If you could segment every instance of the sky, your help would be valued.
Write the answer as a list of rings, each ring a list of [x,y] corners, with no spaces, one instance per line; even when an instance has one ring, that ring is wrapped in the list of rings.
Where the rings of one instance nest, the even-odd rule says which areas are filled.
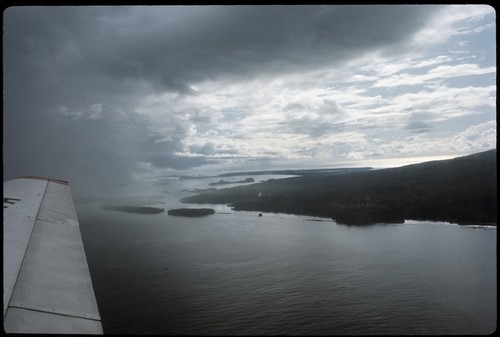
[[[133,180],[169,175],[215,174],[233,171],[358,166],[385,167],[470,154],[496,148],[496,15],[493,7],[470,5],[332,5],[288,6],[93,6],[8,7],[3,14],[3,158],[4,180],[24,175],[40,175],[69,180],[74,194],[95,194]]]

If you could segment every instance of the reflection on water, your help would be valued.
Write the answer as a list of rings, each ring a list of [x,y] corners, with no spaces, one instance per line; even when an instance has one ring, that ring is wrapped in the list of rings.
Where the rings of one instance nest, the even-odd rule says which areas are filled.
[[[166,214],[128,214],[101,210],[99,201],[77,205],[78,215],[105,332],[135,334],[213,334],[217,335],[292,334],[490,334],[496,329],[496,228],[469,228],[411,221],[401,225],[379,225],[363,227],[340,226],[327,219],[266,213],[260,218],[256,212],[234,212],[224,205],[211,206],[218,213],[204,218],[173,217]],[[207,187],[210,179],[168,180],[149,193],[150,201],[168,209],[186,206],[179,203],[179,198],[190,194],[187,190]]]

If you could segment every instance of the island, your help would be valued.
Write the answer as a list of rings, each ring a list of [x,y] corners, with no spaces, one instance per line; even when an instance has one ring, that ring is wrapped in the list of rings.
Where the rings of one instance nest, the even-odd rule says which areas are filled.
[[[230,204],[234,210],[281,213],[316,216],[334,219],[338,224],[355,225],[366,225],[376,223],[401,223],[407,220],[442,221],[467,225],[496,225],[497,213],[496,149],[447,160],[434,161],[394,168],[352,172],[343,174],[327,174],[279,179],[274,179],[259,183],[209,191],[180,199],[185,203],[197,203]]]
[[[215,213],[215,210],[210,208],[180,208],[178,209],[172,209],[168,211],[168,215],[178,216],[193,217],[198,217],[207,216]]]
[[[164,212],[164,208],[150,207],[126,206],[120,205],[116,205],[104,204],[101,207],[101,209],[109,211],[117,211],[130,213],[147,214],[156,214]]]

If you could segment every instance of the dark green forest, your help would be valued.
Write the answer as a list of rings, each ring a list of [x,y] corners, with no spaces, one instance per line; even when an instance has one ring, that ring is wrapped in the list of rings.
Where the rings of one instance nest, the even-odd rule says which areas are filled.
[[[445,221],[462,224],[483,224],[496,225],[497,210],[496,149],[467,156],[446,160],[428,162],[395,168],[356,172],[344,174],[312,175],[282,179],[272,179],[261,183],[209,191],[181,199],[186,203],[199,203],[230,204],[234,210],[244,210],[318,216],[331,218],[338,223],[352,225],[362,225],[376,223],[400,223],[406,219],[419,220]]]

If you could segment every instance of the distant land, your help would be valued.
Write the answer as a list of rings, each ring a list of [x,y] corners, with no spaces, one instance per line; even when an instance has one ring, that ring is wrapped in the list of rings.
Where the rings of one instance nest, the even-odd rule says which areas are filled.
[[[245,180],[233,181],[219,180],[218,182],[214,182],[209,184],[210,186],[223,185],[228,184],[245,183],[251,183],[256,181],[252,178],[246,178]]]
[[[273,179],[259,183],[216,190],[211,190],[180,200],[185,203],[199,203],[230,204],[234,210],[240,210],[307,215],[331,218],[340,224],[355,225],[363,225],[377,223],[402,223],[405,219],[418,220],[443,221],[467,225],[496,225],[497,213],[496,149],[488,151],[447,160],[434,161],[394,168],[375,170],[364,168],[341,174],[337,172],[304,175],[285,179]]]
[[[213,178],[222,177],[227,177],[249,175],[286,175],[309,176],[329,175],[336,174],[342,174],[358,172],[362,172],[372,170],[372,167],[354,167],[352,168],[333,168],[311,169],[296,169],[274,170],[249,171],[235,172],[225,173],[217,175],[211,176],[193,176],[183,175],[178,178],[181,179],[197,179],[215,177]],[[241,182],[246,182],[244,181],[238,181]]]

